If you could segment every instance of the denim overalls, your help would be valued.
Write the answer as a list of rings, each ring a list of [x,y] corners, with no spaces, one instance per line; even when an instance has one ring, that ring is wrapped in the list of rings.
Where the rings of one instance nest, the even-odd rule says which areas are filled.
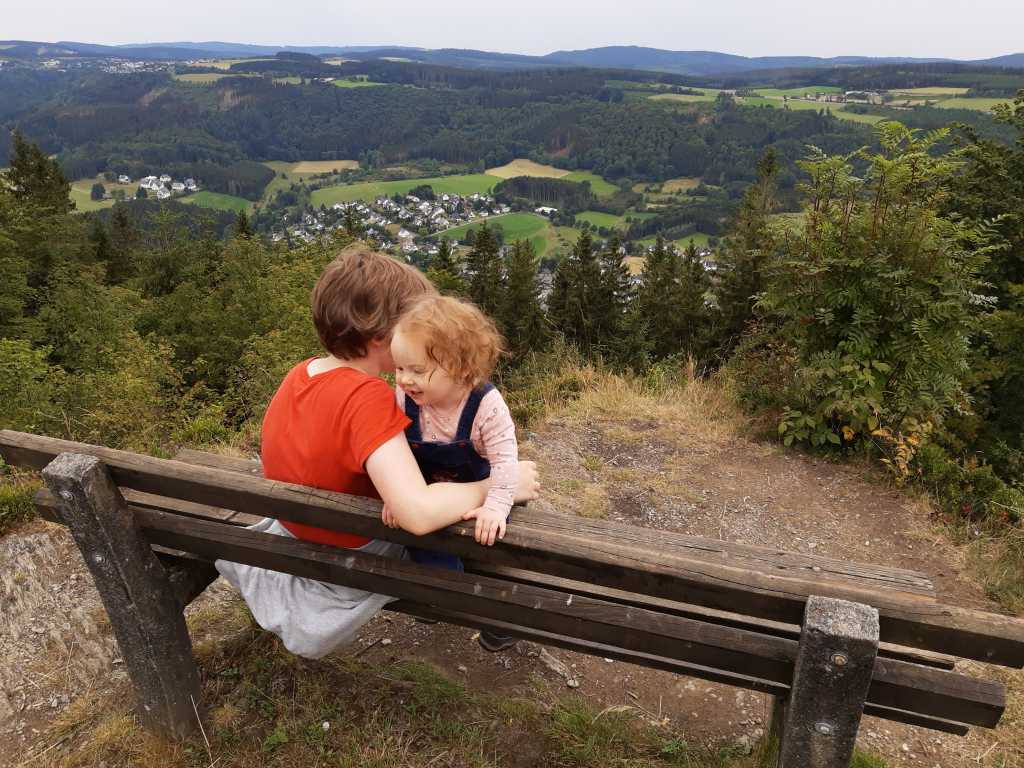
[[[413,421],[406,429],[407,439],[424,477],[428,482],[471,482],[485,479],[490,476],[490,463],[476,452],[471,440],[471,429],[483,397],[495,387],[489,382],[471,392],[460,416],[454,441],[447,443],[424,441],[420,425],[420,407],[409,397],[405,396],[405,413]],[[410,557],[415,562],[460,571],[464,570],[462,560],[456,555],[413,547],[408,547]]]

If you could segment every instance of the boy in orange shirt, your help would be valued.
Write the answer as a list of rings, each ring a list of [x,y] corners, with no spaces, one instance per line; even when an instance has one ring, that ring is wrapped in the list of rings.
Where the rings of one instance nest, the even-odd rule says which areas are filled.
[[[464,514],[482,505],[488,492],[488,482],[426,484],[403,432],[411,422],[396,404],[395,394],[379,375],[395,370],[390,351],[391,334],[400,316],[414,300],[435,290],[417,269],[360,246],[343,251],[323,272],[312,294],[313,320],[327,356],[302,361],[286,375],[264,416],[261,451],[265,478],[383,500],[401,528],[416,535],[427,534],[461,520]],[[317,659],[345,642],[393,598],[236,563],[216,561],[219,572],[241,592],[259,625],[279,635],[290,652]],[[268,518],[253,529],[386,556],[402,557],[405,549],[397,544]],[[539,487],[533,462],[521,463],[518,500],[536,499]]]

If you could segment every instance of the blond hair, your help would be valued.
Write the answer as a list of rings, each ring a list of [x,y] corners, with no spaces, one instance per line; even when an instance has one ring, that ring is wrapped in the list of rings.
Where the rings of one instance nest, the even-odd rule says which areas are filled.
[[[311,300],[313,321],[322,345],[326,351],[343,360],[365,357],[370,340],[385,340],[390,337],[402,313],[417,299],[425,294],[436,293],[436,289],[420,271],[385,254],[374,251],[363,245],[354,245],[343,250],[325,268],[313,290]]]
[[[505,342],[492,320],[472,303],[451,296],[421,296],[401,318],[397,327],[401,332],[417,338],[423,343],[428,357],[448,373],[454,380],[472,388],[477,388],[489,379],[501,354],[505,351]]]

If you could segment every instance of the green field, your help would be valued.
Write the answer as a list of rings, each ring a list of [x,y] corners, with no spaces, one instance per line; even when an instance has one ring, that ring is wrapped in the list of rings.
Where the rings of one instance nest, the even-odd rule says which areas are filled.
[[[791,98],[802,98],[805,94],[827,93],[841,93],[843,89],[836,86],[824,86],[817,85],[787,89],[767,88],[756,88],[752,90],[762,96],[782,99],[785,95]]]
[[[98,182],[104,185],[107,194],[111,194],[115,190],[123,190],[126,201],[133,199],[137,189],[138,183],[122,184],[107,182],[101,176],[97,177],[77,180],[70,184],[70,196],[75,205],[76,212],[89,212],[111,207],[118,201],[112,198],[95,201],[91,199],[91,190],[94,183]]]
[[[586,171],[575,171],[563,177],[564,180],[576,182],[590,181],[591,189],[597,196],[609,196],[614,194],[618,191],[618,187],[608,182],[596,174]]]
[[[377,181],[327,187],[311,192],[311,202],[316,208],[323,204],[329,206],[339,202],[348,202],[357,200],[371,201],[382,195],[405,194],[414,187],[426,184],[431,186],[436,193],[467,195],[478,193],[483,194],[488,193],[501,179],[484,174],[466,174],[449,176],[386,181]]]
[[[964,97],[959,97],[941,100],[935,103],[934,107],[945,109],[964,109],[988,112],[995,106],[999,104],[1010,103],[1010,99],[1004,98]]]
[[[682,249],[688,246],[691,241],[699,248],[708,247],[710,235],[700,232],[694,232],[672,242],[678,249]],[[635,242],[645,247],[650,246],[654,246],[656,242],[656,237],[649,237]]]
[[[552,225],[546,217],[530,213],[513,213],[487,218],[488,225],[500,225],[503,230],[506,244],[525,239],[529,241],[538,257],[552,256],[569,251],[583,231],[572,227],[557,227]],[[435,234],[433,238],[446,237],[454,241],[464,238],[468,230],[481,226],[478,221]]]
[[[714,102],[717,98],[719,91],[715,89],[709,89],[703,88],[695,90],[702,90],[704,95],[664,93],[658,93],[649,97],[652,101],[661,101],[685,103],[697,103]]]
[[[500,226],[504,233],[504,239],[507,244],[517,240],[528,240],[533,247],[536,254],[541,256],[548,251],[548,238],[545,231],[550,228],[549,220],[545,217],[530,213],[512,213],[500,216],[487,218],[488,226]],[[435,234],[435,238],[443,236],[454,241],[461,241],[470,230],[477,230],[483,222],[474,222]]]
[[[175,198],[178,202],[212,209],[236,211],[248,211],[252,205],[251,201],[235,196],[203,190],[183,197]]]
[[[607,213],[594,211],[584,211],[576,216],[576,222],[587,222],[594,227],[601,227],[614,228],[625,224],[625,217]]]
[[[351,88],[374,87],[389,85],[386,83],[382,83],[366,80],[353,80],[337,79],[333,81],[333,85],[342,88]]]

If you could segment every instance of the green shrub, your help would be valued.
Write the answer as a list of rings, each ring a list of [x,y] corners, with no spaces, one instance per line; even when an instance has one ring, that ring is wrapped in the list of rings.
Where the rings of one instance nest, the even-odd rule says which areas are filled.
[[[35,509],[31,499],[39,487],[39,483],[16,476],[12,478],[0,478],[0,534],[4,533],[9,529],[19,523],[29,520],[35,516]]]

